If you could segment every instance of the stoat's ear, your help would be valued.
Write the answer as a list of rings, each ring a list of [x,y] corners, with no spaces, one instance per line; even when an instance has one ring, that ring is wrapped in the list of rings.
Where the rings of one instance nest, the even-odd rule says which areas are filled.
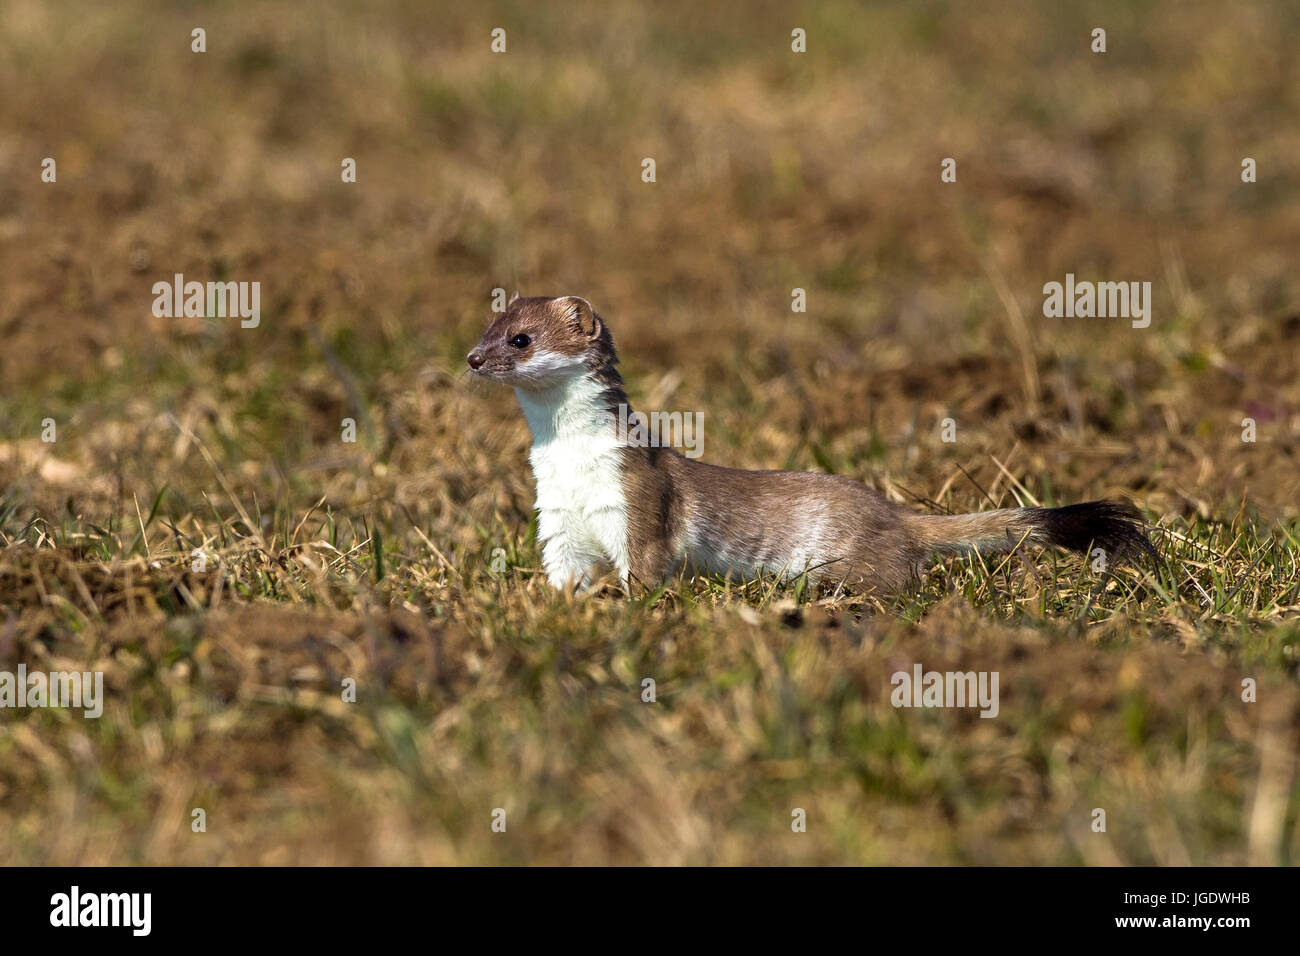
[[[576,296],[567,296],[556,301],[558,305],[581,332],[590,338],[597,338],[602,333],[603,325],[586,299]]]
[[[511,305],[520,298],[520,293],[518,290],[514,290],[509,297],[507,304],[507,306]]]

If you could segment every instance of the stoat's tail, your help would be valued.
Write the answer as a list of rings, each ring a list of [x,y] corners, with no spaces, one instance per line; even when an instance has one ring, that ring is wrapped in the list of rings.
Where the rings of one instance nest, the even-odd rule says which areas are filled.
[[[1053,546],[1084,553],[1101,548],[1109,562],[1132,560],[1144,555],[1159,559],[1145,531],[1145,523],[1135,507],[1121,502],[1096,501],[1055,508],[1019,508],[955,515],[915,515],[913,525],[922,545],[932,552],[959,553],[974,550],[981,552],[1005,552],[1022,542]]]

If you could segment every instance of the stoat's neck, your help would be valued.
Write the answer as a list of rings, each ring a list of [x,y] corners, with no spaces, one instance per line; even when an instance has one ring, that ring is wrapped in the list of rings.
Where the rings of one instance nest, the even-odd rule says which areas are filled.
[[[534,446],[546,446],[558,441],[605,439],[614,437],[618,416],[618,404],[627,400],[620,387],[614,387],[595,374],[586,374],[544,390],[515,389],[517,398],[532,433]]]

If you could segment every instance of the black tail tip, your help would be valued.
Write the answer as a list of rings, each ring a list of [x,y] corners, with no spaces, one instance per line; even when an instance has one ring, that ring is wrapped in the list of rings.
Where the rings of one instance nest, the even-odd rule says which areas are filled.
[[[1034,522],[1052,545],[1086,554],[1098,548],[1102,549],[1109,560],[1131,562],[1145,556],[1158,563],[1158,555],[1146,532],[1146,524],[1140,512],[1128,503],[1116,501],[1095,501],[1061,507],[1032,509]]]

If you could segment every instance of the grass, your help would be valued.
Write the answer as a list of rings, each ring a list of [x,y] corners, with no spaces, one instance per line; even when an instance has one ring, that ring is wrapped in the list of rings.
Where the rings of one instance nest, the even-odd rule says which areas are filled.
[[[1292,4],[1098,3],[1065,15],[1052,3],[809,4],[806,57],[789,54],[787,13],[761,2],[741,17],[693,4],[578,5],[562,18],[530,4],[488,3],[432,15],[420,4],[326,5],[308,22],[271,3],[136,10],[15,0],[0,13],[0,123],[13,133],[0,165],[0,668],[102,670],[108,698],[98,721],[56,708],[0,711],[0,863],[698,863],[1293,864],[1299,856],[1300,399],[1298,285],[1288,248],[1300,215]],[[1164,564],[1097,573],[1087,558],[1037,551],[937,563],[910,593],[875,602],[768,581],[674,580],[649,596],[572,598],[551,592],[539,573],[525,427],[509,394],[473,388],[460,373],[495,288],[586,295],[611,326],[637,407],[704,412],[704,461],[849,473],[899,501],[954,511],[1127,496],[1146,512]],[[1065,275],[1153,282],[1153,324],[1041,318],[1041,286]],[[262,282],[262,324],[151,317],[151,283],[172,276]],[[1000,674],[1000,711],[894,708],[890,676],[914,666]],[[1107,23],[1112,53],[1086,51],[1093,21]],[[209,53],[188,51],[195,17],[209,29]],[[1239,182],[1241,156],[1259,160],[1260,182]],[[496,25],[508,28],[509,54],[487,52]],[[58,158],[58,184],[39,182],[42,156]],[[341,157],[357,158],[358,183],[338,181]],[[944,156],[958,158],[958,183],[938,181]],[[657,158],[658,183],[639,181],[642,157]],[[807,290],[808,313],[790,312],[792,288]]]
[[[357,520],[330,513],[244,510],[248,517],[167,516],[165,493],[145,512],[102,528],[70,517],[57,524],[5,510],[0,539],[0,593],[25,613],[9,616],[4,638],[30,668],[103,670],[110,702],[98,722],[34,710],[9,723],[0,786],[14,814],[4,850],[13,862],[536,862],[1078,863],[1291,862],[1294,805],[1266,802],[1280,770],[1260,764],[1260,749],[1294,734],[1300,586],[1294,526],[1265,535],[1250,521],[1165,527],[1166,569],[1098,577],[1082,557],[955,562],[932,573],[918,591],[882,608],[765,582],[679,581],[639,600],[564,598],[544,585],[533,541],[483,527],[480,545],[445,550],[400,514]],[[970,712],[897,710],[889,704],[890,675],[917,662],[936,670],[997,670],[1002,680],[1000,716],[987,724]],[[42,840],[41,830],[75,809],[77,839]],[[210,829],[196,836],[187,825],[192,807],[206,810]],[[788,831],[793,808],[809,812],[809,833]],[[1108,810],[1108,834],[1090,832],[1092,808]],[[1242,678],[1258,681],[1258,703],[1242,703]],[[507,833],[490,831],[491,812],[506,809]],[[356,681],[356,703],[344,703],[344,679]],[[195,548],[204,550],[209,570],[193,571]],[[655,702],[642,699],[645,678],[655,681]],[[505,570],[493,570],[494,549],[504,549]]]

